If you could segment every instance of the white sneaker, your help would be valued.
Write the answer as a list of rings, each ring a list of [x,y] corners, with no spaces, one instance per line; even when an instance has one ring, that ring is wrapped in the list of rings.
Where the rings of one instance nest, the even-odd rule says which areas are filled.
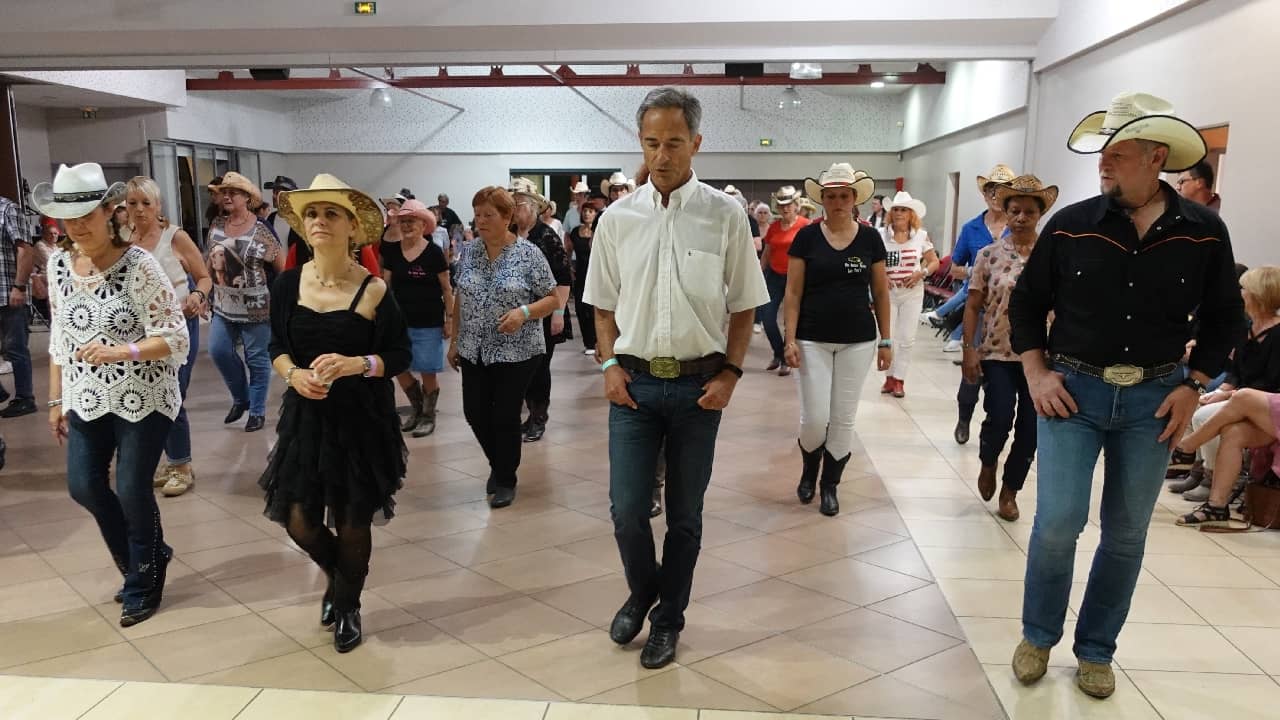
[[[11,362],[7,361],[0,361],[0,374],[13,374],[13,368]]]
[[[942,350],[945,353],[950,353],[961,352],[963,348],[963,344],[961,340],[949,340],[944,343]]]
[[[921,314],[920,319],[920,324],[927,326],[935,326],[943,321],[935,311],[929,311]]]
[[[755,323],[753,327],[754,334],[761,334],[763,331],[763,325],[759,323]]]
[[[594,356],[597,352],[593,349],[585,349],[582,353],[586,356]]]

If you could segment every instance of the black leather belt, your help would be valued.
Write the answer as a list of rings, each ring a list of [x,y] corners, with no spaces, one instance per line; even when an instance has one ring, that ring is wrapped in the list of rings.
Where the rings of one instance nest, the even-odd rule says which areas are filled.
[[[1092,365],[1066,355],[1054,354],[1050,360],[1082,373],[1102,380],[1117,387],[1129,387],[1148,381],[1166,377],[1177,371],[1179,366],[1176,362],[1147,368],[1124,364],[1103,367]]]
[[[617,355],[618,364],[627,370],[646,373],[660,379],[674,379],[686,376],[715,374],[723,370],[726,360],[726,355],[717,353],[695,360],[681,361],[674,358],[656,358],[648,360],[628,355]]]

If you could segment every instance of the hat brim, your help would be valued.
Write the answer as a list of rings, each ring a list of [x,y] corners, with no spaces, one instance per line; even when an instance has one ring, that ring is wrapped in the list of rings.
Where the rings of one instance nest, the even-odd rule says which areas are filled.
[[[1143,139],[1166,145],[1170,150],[1162,170],[1169,173],[1186,171],[1198,163],[1208,154],[1207,145],[1198,130],[1184,120],[1170,115],[1150,115],[1134,119],[1109,134],[1102,132],[1106,111],[1098,111],[1087,116],[1078,124],[1069,136],[1067,144],[1069,149],[1079,154],[1092,154],[1100,152],[1113,143],[1136,139]]]
[[[886,211],[891,211],[897,207],[902,207],[910,209],[916,214],[918,218],[922,220],[926,215],[927,211],[927,207],[924,202],[914,198],[909,201],[900,203],[890,202],[886,208]]]
[[[863,177],[852,183],[831,183],[824,185],[812,178],[805,178],[805,190],[808,197],[817,203],[822,204],[822,192],[823,188],[847,187],[853,188],[855,195],[854,205],[860,205],[867,201],[874,193],[874,180],[869,177]]]
[[[90,214],[99,206],[110,206],[123,200],[126,193],[126,185],[122,181],[111,184],[100,199],[75,202],[60,202],[54,199],[54,194],[51,182],[42,182],[34,187],[30,194],[32,204],[42,215],[61,220],[68,220],[80,218]]]
[[[993,180],[989,177],[980,175],[976,177],[977,184],[980,194],[986,194],[986,185],[993,184],[998,186],[1007,185],[1008,181]]]
[[[1041,213],[1046,213],[1052,208],[1059,196],[1059,188],[1055,186],[1048,186],[1036,191],[1030,191],[1013,187],[1007,184],[1000,184],[995,190],[997,203],[1002,207],[1006,206],[1008,200],[1015,197],[1031,197],[1040,199],[1044,206]]]
[[[531,200],[534,204],[538,215],[542,214],[546,210],[550,207],[550,202],[542,196],[537,194],[523,191],[517,191],[513,189],[508,190],[514,198],[525,197]]]
[[[388,216],[397,220],[404,217],[417,217],[425,222],[427,219],[426,215],[432,215],[431,219],[436,219],[430,209],[424,208],[420,210],[405,210],[402,206],[400,209],[388,210]]]
[[[358,227],[355,241],[356,245],[366,245],[378,241],[384,226],[382,213],[373,199],[367,195],[355,189],[302,189],[282,192],[279,201],[278,212],[298,235],[310,243],[302,219],[302,213],[308,205],[318,202],[328,202],[345,208],[357,219]]]

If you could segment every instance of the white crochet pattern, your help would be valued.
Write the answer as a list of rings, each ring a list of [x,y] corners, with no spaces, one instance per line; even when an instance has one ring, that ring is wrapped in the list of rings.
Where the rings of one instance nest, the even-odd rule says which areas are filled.
[[[154,411],[173,419],[182,405],[177,372],[188,356],[189,339],[186,321],[176,300],[173,287],[154,257],[139,247],[129,247],[118,261],[106,270],[82,277],[72,271],[73,256],[62,250],[50,256],[48,268],[51,321],[49,351],[53,361],[61,367],[63,414],[74,411],[81,420],[90,421],[110,413],[136,423]],[[95,366],[75,359],[76,351],[93,343],[119,347],[153,337],[163,337],[172,353],[162,360],[109,363]]]

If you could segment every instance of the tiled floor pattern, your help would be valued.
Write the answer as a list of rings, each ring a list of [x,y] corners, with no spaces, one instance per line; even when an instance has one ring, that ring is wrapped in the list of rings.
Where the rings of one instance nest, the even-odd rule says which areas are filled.
[[[713,485],[707,496],[704,543],[678,664],[654,673],[638,667],[639,642],[617,649],[604,630],[626,592],[608,519],[607,438],[598,372],[590,360],[568,351],[557,356],[552,422],[545,441],[527,447],[516,505],[492,513],[483,502],[484,461],[461,418],[457,378],[445,377],[440,429],[433,438],[409,441],[413,460],[395,521],[375,531],[374,565],[363,602],[367,643],[351,655],[337,656],[315,619],[323,578],[275,525],[263,519],[256,480],[272,437],[221,425],[227,401],[213,367],[202,358],[189,402],[196,441],[197,490],[161,503],[168,540],[177,550],[163,612],[138,627],[120,630],[111,597],[118,580],[90,518],[65,495],[61,452],[51,445],[40,415],[3,423],[11,463],[0,476],[0,674],[108,681],[74,694],[99,719],[145,688],[149,708],[160,688],[138,682],[171,682],[180,703],[190,684],[216,685],[243,718],[305,696],[280,691],[348,691],[316,702],[360,705],[345,717],[415,717],[422,695],[533,701],[549,717],[626,717],[617,705],[899,718],[1104,717],[1271,717],[1265,709],[1280,706],[1280,621],[1273,615],[1280,592],[1280,535],[1210,536],[1171,526],[1179,498],[1156,510],[1144,575],[1118,655],[1120,691],[1106,703],[1085,699],[1071,685],[1069,639],[1054,655],[1055,671],[1035,689],[1020,688],[1010,678],[1006,663],[1017,636],[1022,572],[1034,501],[1034,479],[1023,496],[1024,519],[1010,526],[995,519],[972,491],[977,449],[952,444],[954,368],[922,337],[905,401],[881,397],[870,377],[859,417],[860,442],[841,491],[844,513],[832,520],[794,501],[796,381],[750,371],[722,425]],[[0,699],[58,697],[59,685],[20,685],[10,676]],[[1081,581],[1098,529],[1092,523],[1081,542]],[[763,365],[763,338],[757,337],[750,363]],[[689,713],[638,717],[695,718]]]

